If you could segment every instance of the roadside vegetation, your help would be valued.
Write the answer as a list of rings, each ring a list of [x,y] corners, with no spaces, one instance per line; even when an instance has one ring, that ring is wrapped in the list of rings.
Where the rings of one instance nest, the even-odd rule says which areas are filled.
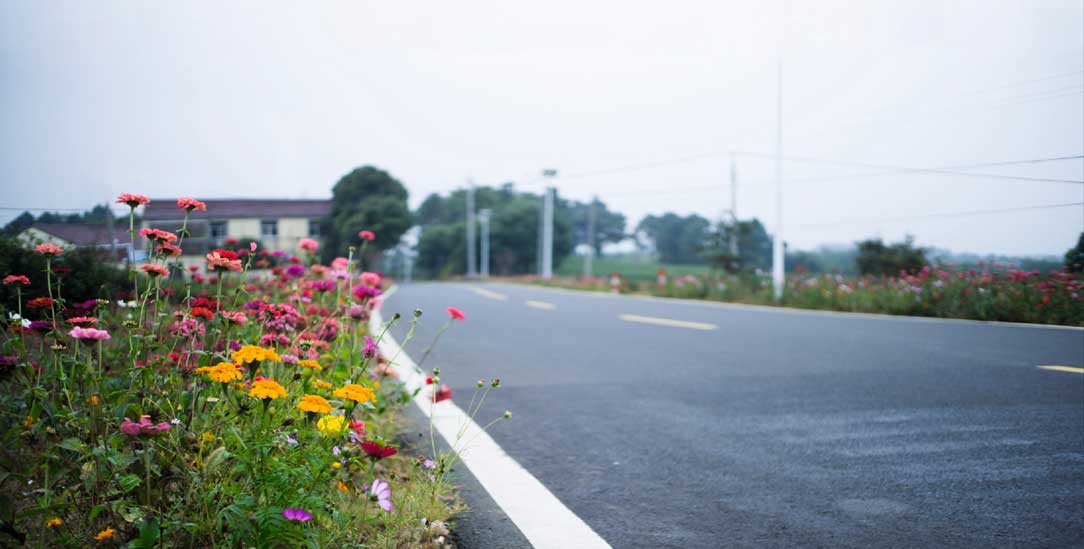
[[[379,345],[387,327],[369,327],[369,315],[380,305],[384,282],[379,274],[361,270],[366,245],[377,237],[368,230],[356,234],[360,247],[321,265],[317,242],[305,239],[296,254],[280,254],[279,262],[258,273],[251,272],[254,261],[264,261],[257,243],[209,252],[204,269],[183,270],[170,260],[179,255],[186,233],[184,225],[174,232],[146,228],[140,234],[151,259],[102,285],[78,289],[64,277],[81,277],[81,255],[46,243],[7,263],[3,282],[5,327],[0,349],[0,545],[51,547],[125,546],[130,547],[429,547],[450,545],[449,520],[464,508],[447,476],[458,457],[454,450],[437,453],[433,444],[408,446],[402,408],[417,396],[435,403],[452,397],[434,372],[425,388],[408,394],[396,377],[394,357],[382,356]],[[147,198],[126,194],[117,199],[135,211]],[[440,334],[466,316],[450,308]],[[206,208],[200,201],[184,198],[177,205],[186,212]],[[406,319],[393,316],[391,322],[419,322],[421,311]]]

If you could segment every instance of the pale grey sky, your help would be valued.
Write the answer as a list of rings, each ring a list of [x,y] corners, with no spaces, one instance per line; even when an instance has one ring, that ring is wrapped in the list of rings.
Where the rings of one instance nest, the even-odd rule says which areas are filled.
[[[483,184],[515,180],[535,190],[540,169],[554,166],[565,176],[660,162],[657,167],[556,180],[561,194],[583,200],[595,194],[633,220],[666,210],[717,217],[729,206],[727,150],[774,151],[776,59],[782,56],[785,155],[909,167],[936,167],[1084,155],[1084,3],[1079,0],[961,1],[672,2],[558,1],[543,2],[322,2],[315,6],[281,2],[5,2],[0,5],[0,177],[4,207],[84,208],[128,191],[157,196],[324,197],[340,175],[361,164],[382,166],[405,183],[415,206],[430,192],[452,190],[470,177]],[[965,251],[1017,254],[1064,253],[1084,227],[1084,210],[1078,207],[899,221],[915,216],[1084,201],[1083,185],[906,173],[860,179],[797,181],[785,187],[785,239],[799,249],[879,235],[891,240],[912,232],[921,243]],[[772,222],[772,160],[740,156],[738,215]],[[1084,160],[978,168],[974,172],[1084,181]],[[879,170],[787,161],[785,178],[854,174]],[[19,211],[1,210],[4,223]],[[703,154],[697,161],[666,162]]]

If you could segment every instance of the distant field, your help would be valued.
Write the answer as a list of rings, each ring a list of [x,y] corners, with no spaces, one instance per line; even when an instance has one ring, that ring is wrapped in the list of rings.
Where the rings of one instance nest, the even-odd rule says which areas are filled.
[[[670,276],[679,276],[689,274],[707,274],[709,268],[705,265],[685,265],[663,264],[652,262],[641,262],[622,259],[599,258],[595,260],[593,269],[595,276],[602,276],[614,272],[618,272],[625,278],[629,280],[653,280],[659,267],[665,268]],[[560,276],[577,276],[583,273],[583,258],[579,256],[570,256],[556,269],[556,274]]]

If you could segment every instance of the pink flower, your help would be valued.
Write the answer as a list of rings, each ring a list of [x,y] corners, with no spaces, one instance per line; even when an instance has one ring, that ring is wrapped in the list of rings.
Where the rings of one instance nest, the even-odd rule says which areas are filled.
[[[227,250],[215,250],[207,254],[206,259],[209,266],[213,269],[223,271],[228,270],[238,272],[243,270],[241,261],[235,257],[231,259]]]
[[[3,280],[3,285],[9,285],[15,283],[19,283],[23,285],[29,285],[30,281],[28,277],[24,275],[7,275]]]
[[[375,239],[375,234],[372,232],[367,230],[363,230],[358,233],[358,235],[360,238],[371,241]]]
[[[177,208],[190,212],[194,210],[206,211],[207,208],[205,203],[189,197],[182,197],[177,200]]]
[[[255,242],[250,242],[249,248],[250,250],[250,252],[255,252],[257,248],[257,243]]]
[[[286,508],[282,514],[286,519],[301,522],[309,522],[313,517],[313,515],[302,509]]]
[[[447,312],[450,318],[458,320],[465,320],[465,314],[460,310],[454,307],[448,307]]]
[[[363,272],[360,276],[360,281],[370,287],[379,287],[381,280],[381,275],[376,273],[370,272]]]
[[[391,491],[388,483],[375,478],[373,484],[370,490],[370,497],[372,500],[377,502],[378,506],[386,512],[391,512],[393,505],[390,499],[391,495]]]
[[[39,253],[46,256],[54,256],[62,254],[64,252],[63,248],[54,244],[49,243],[45,243],[39,245],[34,248]]]
[[[134,209],[139,206],[149,204],[150,200],[144,195],[128,193],[123,193],[116,199],[116,203],[120,203],[125,204]]]
[[[149,275],[153,277],[160,276],[169,276],[169,270],[165,267],[159,265],[149,264],[142,264],[139,268]]]
[[[177,240],[177,236],[173,233],[159,229],[153,228],[145,228],[140,230],[139,234],[149,240],[156,241],[163,243],[169,243]]]
[[[349,260],[344,257],[336,257],[331,263],[331,267],[335,270],[346,270],[349,265]]]
[[[110,335],[107,331],[94,328],[87,328],[76,326],[68,334],[75,339],[84,340],[104,341],[112,339]]]
[[[156,436],[161,433],[170,429],[171,425],[166,422],[162,422],[155,425],[151,422],[150,416],[142,415],[138,423],[133,422],[126,417],[120,427],[121,432],[129,436]]]
[[[299,243],[299,247],[304,251],[309,254],[314,254],[318,248],[318,244],[315,240],[308,238],[303,238]]]

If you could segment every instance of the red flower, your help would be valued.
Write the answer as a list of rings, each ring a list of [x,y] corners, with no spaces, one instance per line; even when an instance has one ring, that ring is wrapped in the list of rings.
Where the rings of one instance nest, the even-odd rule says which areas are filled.
[[[433,402],[439,402],[450,399],[452,396],[452,391],[448,385],[443,382],[433,394]]]
[[[190,309],[190,314],[194,317],[199,317],[203,318],[208,321],[212,320],[215,314],[209,309],[202,307],[197,306]]]
[[[358,236],[363,239],[371,241],[375,239],[375,235],[372,231],[364,230],[358,233]]]
[[[206,211],[207,208],[205,203],[189,197],[182,197],[177,200],[177,208],[190,212],[194,210]]]
[[[116,199],[116,203],[123,203],[134,209],[139,206],[148,204],[150,201],[146,196],[138,194],[127,193],[123,193]]]
[[[453,319],[460,320],[465,320],[465,314],[460,310],[454,307],[448,307],[447,310],[448,315]]]
[[[40,297],[32,299],[28,302],[28,307],[33,308],[47,308],[52,306],[55,302],[52,298],[46,297]]]
[[[397,449],[391,446],[386,446],[372,440],[366,440],[361,443],[361,447],[369,456],[380,459],[392,456],[397,454]]]
[[[3,285],[9,285],[17,282],[24,285],[29,285],[30,281],[28,277],[24,275],[8,275],[2,281]]]
[[[156,251],[163,256],[168,256],[175,257],[180,256],[182,252],[181,248],[175,245],[168,243],[163,243],[156,247]]]

